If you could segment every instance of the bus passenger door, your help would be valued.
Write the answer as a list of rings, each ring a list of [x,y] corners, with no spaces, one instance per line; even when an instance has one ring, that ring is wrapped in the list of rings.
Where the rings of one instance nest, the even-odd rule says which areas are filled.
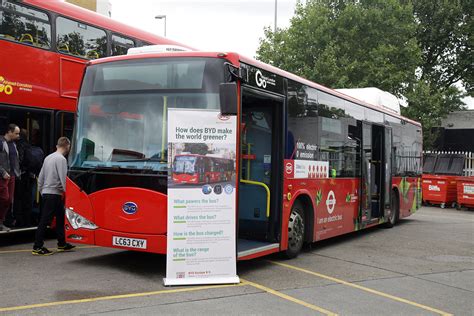
[[[269,247],[279,247],[279,232],[282,200],[281,189],[282,184],[283,146],[283,120],[284,98],[248,88],[242,88],[242,95],[241,142],[239,194],[239,257],[247,257]]]
[[[361,151],[362,159],[362,169],[360,189],[361,194],[360,201],[360,222],[363,224],[369,222],[371,219],[371,191],[372,183],[371,179],[372,171],[371,165],[372,155],[372,125],[363,121],[362,126],[362,153]]]

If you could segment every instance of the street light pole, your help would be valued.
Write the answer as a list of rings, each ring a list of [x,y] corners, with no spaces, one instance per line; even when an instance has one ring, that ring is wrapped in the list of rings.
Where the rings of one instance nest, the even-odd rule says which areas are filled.
[[[158,20],[164,19],[164,37],[166,37],[166,15],[158,15],[154,17],[156,18],[154,19],[160,19]]]
[[[274,34],[276,34],[277,30],[277,0],[275,0],[275,9],[274,24]]]

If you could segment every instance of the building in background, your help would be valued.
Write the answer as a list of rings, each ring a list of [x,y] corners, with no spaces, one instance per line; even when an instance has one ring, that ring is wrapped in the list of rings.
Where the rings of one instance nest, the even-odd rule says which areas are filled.
[[[462,111],[455,111],[451,113],[445,118],[442,119],[440,127],[434,128],[438,133],[437,141],[435,145],[436,149],[442,151],[467,151],[471,152],[474,151],[474,110],[466,110]]]
[[[84,8],[98,13],[108,17],[111,17],[112,6],[109,0],[66,0],[66,2],[79,6]]]

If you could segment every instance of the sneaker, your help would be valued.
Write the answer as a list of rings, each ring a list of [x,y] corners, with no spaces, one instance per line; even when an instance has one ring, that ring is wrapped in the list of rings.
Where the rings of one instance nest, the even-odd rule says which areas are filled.
[[[11,229],[3,224],[0,224],[0,231],[10,232]]]
[[[76,246],[69,243],[67,243],[62,246],[58,246],[58,250],[59,252],[68,251],[74,249]]]
[[[33,255],[38,255],[45,256],[52,255],[53,253],[53,252],[44,247],[40,248],[34,248],[32,252]]]

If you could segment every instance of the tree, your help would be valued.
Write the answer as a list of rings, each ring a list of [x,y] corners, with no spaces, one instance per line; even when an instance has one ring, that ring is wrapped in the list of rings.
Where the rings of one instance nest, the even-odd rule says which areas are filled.
[[[303,4],[299,2],[289,28],[273,33],[270,28],[265,28],[265,38],[261,40],[257,55],[259,59],[312,80],[334,88],[348,88],[374,86],[398,95],[403,93],[408,84],[415,81],[415,70],[421,60],[421,53],[415,37],[416,26],[411,5],[402,5],[396,0],[342,0],[338,1],[322,0],[313,0]]]
[[[436,135],[431,134],[432,127],[439,126],[442,117],[446,116],[449,112],[464,108],[461,99],[464,95],[457,86],[462,85],[472,96],[473,88],[472,38],[473,26],[471,15],[474,10],[472,0],[308,0],[305,4],[299,3],[288,29],[280,29],[275,33],[269,28],[265,28],[265,37],[261,40],[257,55],[259,59],[307,78],[333,88],[376,87],[399,96],[406,96],[409,107],[402,110],[402,114],[419,121],[423,124],[425,148],[430,149]]]
[[[422,61],[417,70],[418,76],[418,81],[408,87],[406,94],[409,106],[401,111],[403,115],[422,122],[424,135],[424,149],[432,149],[437,136],[435,127],[440,126],[441,119],[453,111],[463,109],[464,105],[461,100],[465,93],[460,90],[461,86],[469,94],[473,94],[472,31],[473,33],[472,15],[474,2],[470,0],[447,1],[439,0],[413,0],[413,6],[415,19],[417,24],[416,37],[422,50]]]
[[[184,150],[185,152],[189,152],[193,154],[204,155],[208,154],[209,150],[209,148],[207,144],[203,143],[185,143]]]
[[[473,95],[474,75],[472,50],[474,25],[472,19],[472,12],[474,12],[474,1],[470,0],[456,0],[452,1],[438,0],[414,0],[413,5],[414,13],[417,23],[416,37],[422,50],[423,63],[421,65],[421,69],[420,79],[428,81],[438,88],[448,88],[457,83],[465,88],[466,91]]]

